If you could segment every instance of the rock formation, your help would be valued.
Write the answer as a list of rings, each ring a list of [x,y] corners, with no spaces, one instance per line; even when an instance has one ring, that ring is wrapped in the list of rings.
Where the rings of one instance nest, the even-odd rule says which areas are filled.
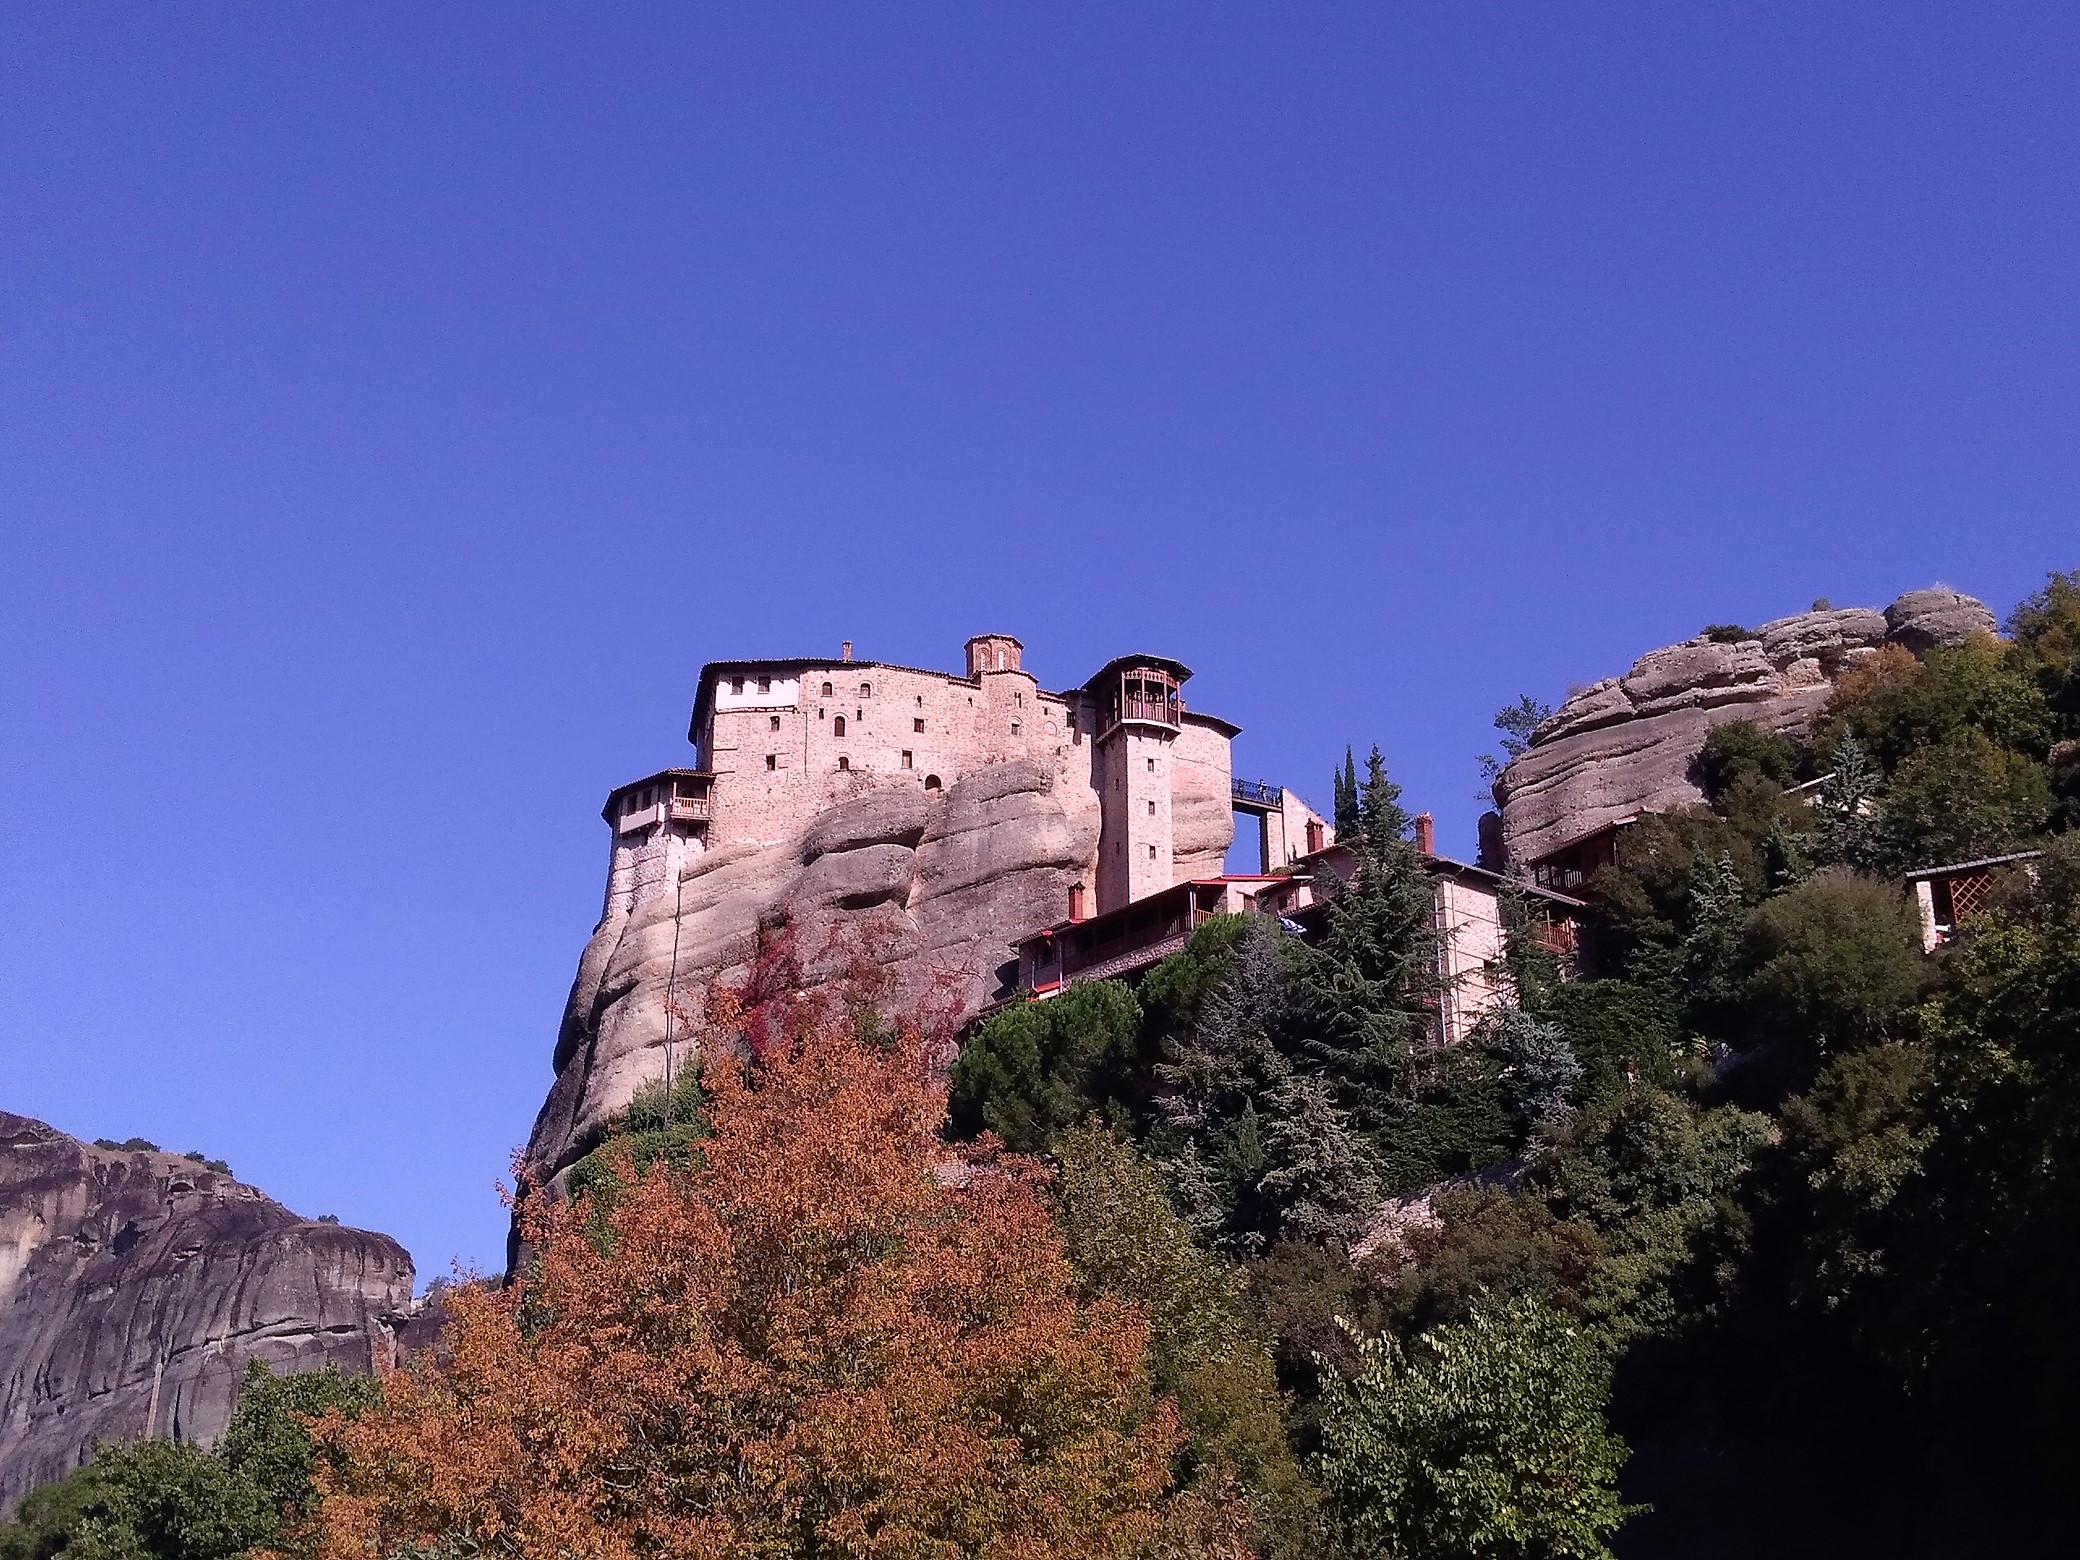
[[[967,1014],[1000,992],[1013,941],[1061,918],[1072,886],[1094,868],[1100,825],[1097,794],[1086,787],[1060,784],[1052,767],[1015,758],[976,769],[940,793],[889,783],[821,810],[797,837],[775,846],[717,848],[693,859],[675,890],[604,918],[583,951],[554,1052],[555,1081],[534,1129],[526,1157],[533,1174],[552,1183],[644,1085],[665,1075],[668,989],[682,1008],[694,1003],[710,977],[742,970],[751,959],[760,927],[789,926],[812,981],[831,972],[816,962],[839,926],[868,929],[867,945],[910,995],[936,993]],[[1223,794],[1186,809],[1177,826],[1182,861],[1218,863],[1232,827]],[[691,1061],[693,1046],[673,1044],[675,1066]]]
[[[93,1148],[30,1118],[0,1112],[0,1515],[35,1485],[63,1476],[84,1460],[92,1444],[156,1434],[209,1443],[225,1429],[247,1360],[258,1357],[277,1370],[368,1369],[390,1356],[389,1320],[411,1306],[414,1267],[404,1249],[386,1236],[300,1218],[251,1187],[176,1154]]]
[[[1505,768],[1495,787],[1507,857],[1513,863],[1526,864],[1603,825],[1642,811],[1672,808],[1703,799],[1692,773],[1695,759],[1712,726],[1740,719],[1797,738],[1828,699],[1835,675],[1890,643],[1917,653],[1997,628],[1994,616],[1982,601],[1936,586],[1907,593],[1884,609],[1821,610],[1778,619],[1742,638],[1702,636],[1648,653],[1622,675],[1576,690],[1533,734],[1528,750]]]

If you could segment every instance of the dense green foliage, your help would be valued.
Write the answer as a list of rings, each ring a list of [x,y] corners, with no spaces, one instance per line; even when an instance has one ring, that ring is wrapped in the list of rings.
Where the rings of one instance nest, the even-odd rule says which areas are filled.
[[[1093,1112],[1124,1128],[1135,1120],[1144,1101],[1147,1070],[1141,1063],[1142,1011],[1132,992],[1114,982],[1094,982],[1071,987],[1050,1002],[1022,1002],[991,1017],[957,1059],[950,1082],[949,1117],[956,1131],[968,1136],[991,1130],[1009,1147],[1022,1152],[1036,1151]]]
[[[343,1376],[336,1368],[276,1378],[257,1360],[248,1367],[231,1423],[219,1445],[210,1451],[162,1438],[99,1448],[90,1462],[68,1478],[30,1493],[9,1524],[0,1525],[0,1560],[222,1560],[259,1548],[296,1550],[294,1524],[312,1496],[313,1443],[306,1424],[331,1410],[350,1416],[374,1402],[378,1391],[374,1378]]]
[[[1522,1005],[1495,1015],[1475,1042],[1441,1053],[1429,1043],[1430,899],[1382,768],[1338,773],[1339,836],[1361,861],[1310,944],[1258,924],[1212,927],[1142,983],[1133,1076],[1089,1067],[1093,1037],[1055,1031],[999,1111],[1071,1155],[1063,1126],[1095,1115],[1136,1136],[1184,1223],[1169,1228],[1144,1207],[1121,1222],[1168,1228],[1169,1251],[1206,1293],[1232,1274],[1277,1375],[1286,1438],[1318,1493],[1316,1550],[1388,1554],[1945,1554],[2053,1548],[2080,1505],[2068,1490],[2080,1436],[2080,1337],[2065,1319],[2080,1270],[2080,833],[2080,601],[2080,576],[2059,575],[2015,612],[2007,638],[1839,661],[1836,691],[1804,747],[1739,722],[1715,728],[1696,759],[1706,805],[1639,819],[1601,879],[1587,978],[1565,979],[1520,936],[1507,955]],[[1906,870],[2037,849],[1944,949],[1926,956]]]
[[[1603,1541],[1624,1518],[1614,1478],[1627,1453],[1604,1425],[1607,1365],[1578,1325],[1536,1298],[1479,1305],[1465,1321],[1436,1327],[1406,1346],[1391,1336],[1362,1339],[1356,1371],[1331,1377],[1325,1392],[1321,1467],[1363,1555],[1600,1556],[1610,1554]]]

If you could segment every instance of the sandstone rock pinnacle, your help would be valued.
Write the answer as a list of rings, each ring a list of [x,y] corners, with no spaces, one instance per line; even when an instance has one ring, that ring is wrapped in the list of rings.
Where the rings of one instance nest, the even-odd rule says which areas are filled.
[[[414,1267],[403,1248],[386,1236],[298,1217],[253,1188],[178,1155],[91,1147],[31,1118],[0,1112],[0,1516],[34,1486],[61,1477],[84,1461],[93,1443],[159,1435],[208,1444],[224,1431],[247,1360],[257,1357],[279,1371],[370,1368],[390,1358],[390,1321],[411,1306]]]
[[[1942,586],[1908,592],[1885,609],[1818,610],[1775,620],[1732,642],[1704,635],[1645,654],[1621,677],[1603,679],[1573,693],[1533,735],[1528,750],[1505,768],[1495,785],[1508,860],[1521,866],[1587,833],[1640,811],[1674,808],[1703,800],[1693,775],[1693,763],[1712,726],[1741,719],[1785,735],[1801,737],[1832,691],[1834,676],[1890,643],[1918,654],[1997,627],[1986,604]]]

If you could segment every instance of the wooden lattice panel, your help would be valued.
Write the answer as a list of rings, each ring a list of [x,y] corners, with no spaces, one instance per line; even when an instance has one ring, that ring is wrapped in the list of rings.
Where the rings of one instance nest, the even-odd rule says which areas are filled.
[[[1991,897],[1994,883],[1990,873],[1970,873],[1951,879],[1949,885],[1953,926],[1984,908]]]

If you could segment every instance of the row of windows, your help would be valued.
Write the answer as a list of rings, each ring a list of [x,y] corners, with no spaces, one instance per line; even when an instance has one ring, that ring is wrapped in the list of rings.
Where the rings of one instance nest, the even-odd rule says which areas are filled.
[[[703,794],[698,788],[697,782],[681,780],[666,786],[652,786],[628,793],[622,799],[622,811],[626,814],[644,810],[672,795],[687,798],[698,798]]]
[[[841,737],[847,734],[847,719],[841,715],[833,718],[832,725],[832,735]],[[913,734],[923,734],[927,728],[924,717],[914,717],[913,722]],[[782,725],[782,718],[777,714],[769,716],[769,730],[776,732],[780,730]],[[1009,725],[1012,735],[1021,734],[1022,722],[1014,718]]]
[[[746,692],[747,678],[742,675],[730,678],[729,692],[733,695],[741,695]],[[755,679],[756,691],[760,694],[769,694],[772,690],[772,680],[770,676],[760,676]],[[871,697],[871,681],[862,681],[859,686],[860,697]],[[827,698],[833,694],[833,684],[829,681],[824,681],[821,686],[821,694]]]
[[[914,756],[912,750],[903,750],[900,755],[901,769],[908,770],[914,769]],[[927,790],[941,790],[942,783],[938,774],[927,775],[924,783]],[[777,753],[767,753],[765,757],[765,770],[777,771]],[[837,771],[850,772],[849,755],[840,755],[837,761]]]

